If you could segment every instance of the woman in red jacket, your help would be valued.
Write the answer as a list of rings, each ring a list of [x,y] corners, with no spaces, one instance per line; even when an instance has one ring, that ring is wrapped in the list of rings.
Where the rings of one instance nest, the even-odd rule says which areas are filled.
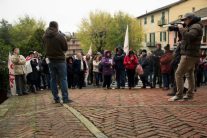
[[[135,87],[135,70],[138,63],[138,59],[137,57],[132,50],[128,52],[130,53],[129,54],[125,56],[124,60],[124,64],[127,72],[128,82],[128,86],[130,90],[132,88]]]
[[[170,75],[172,67],[171,66],[171,62],[173,58],[173,54],[171,50],[170,51],[170,46],[168,45],[164,47],[165,51],[165,54],[164,55],[160,57],[160,62],[161,72],[163,79],[163,90],[167,90],[169,89],[170,81]]]

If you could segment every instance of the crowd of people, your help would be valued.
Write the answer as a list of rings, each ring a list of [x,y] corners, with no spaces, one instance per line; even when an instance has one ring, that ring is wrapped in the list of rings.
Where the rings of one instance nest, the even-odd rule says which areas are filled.
[[[182,38],[180,40],[176,49],[172,50],[169,44],[165,45],[163,51],[161,44],[157,44],[155,50],[151,51],[144,49],[137,51],[131,50],[124,52],[122,47],[118,47],[113,51],[105,50],[103,53],[99,52],[93,55],[79,53],[65,59],[65,52],[68,48],[64,34],[59,31],[57,22],[53,21],[50,24],[43,38],[47,58],[42,58],[36,51],[28,53],[26,60],[23,55],[19,55],[19,48],[14,48],[12,57],[12,61],[14,64],[14,69],[17,92],[18,95],[27,94],[25,84],[27,83],[29,87],[28,91],[35,92],[42,89],[51,88],[54,100],[57,104],[61,101],[58,95],[58,85],[61,87],[63,102],[66,103],[71,102],[68,93],[68,89],[81,89],[89,85],[93,85],[95,87],[101,87],[105,89],[112,89],[111,84],[116,80],[116,89],[126,89],[126,81],[128,84],[128,89],[133,89],[141,79],[143,90],[147,87],[154,88],[158,87],[166,90],[173,89],[167,95],[172,97],[168,101],[173,101],[181,99],[191,99],[196,88],[207,84],[207,60],[206,51],[204,50],[200,53],[200,44],[203,33],[202,32],[202,25],[193,13],[187,13],[182,19],[187,27],[179,26],[179,32]]]
[[[50,75],[48,65],[46,61],[46,58],[42,57],[37,51],[30,51],[26,57],[26,59],[23,55],[19,55],[19,48],[14,48],[13,50],[13,54],[11,58],[12,63],[13,61],[14,67],[14,71],[16,86],[16,93],[20,96],[26,94],[27,94],[30,92],[35,93],[38,91],[46,89],[50,89]]]
[[[157,44],[157,49],[153,51],[148,51],[144,49],[139,52],[134,51],[130,50],[128,54],[124,53],[123,49],[120,47],[116,48],[115,52],[106,50],[103,54],[99,53],[99,52],[93,56],[89,55],[85,55],[82,53],[78,53],[66,59],[67,63],[68,86],[72,89],[87,87],[89,85],[96,87],[102,87],[105,89],[111,89],[112,82],[116,82],[116,86],[115,89],[124,89],[127,81],[129,89],[133,89],[137,85],[139,80],[143,83],[141,88],[146,88],[147,85],[151,88],[155,88],[158,87],[164,90],[168,90],[175,85],[175,72],[180,60],[181,55],[179,53],[179,47],[175,50],[170,50],[170,46],[168,45],[164,47],[164,50],[161,49],[161,44]],[[207,61],[206,52],[204,49],[200,57],[200,61],[195,65],[196,69],[195,71],[196,81],[197,87],[207,84],[207,78],[206,74],[207,70]],[[177,89],[173,89],[168,95],[170,96],[175,95]],[[143,71],[143,72],[139,70],[140,65]]]

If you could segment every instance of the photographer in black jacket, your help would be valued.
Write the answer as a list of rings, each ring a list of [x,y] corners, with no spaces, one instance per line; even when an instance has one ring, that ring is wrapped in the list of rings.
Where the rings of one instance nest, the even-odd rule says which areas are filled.
[[[201,23],[201,19],[193,14],[194,13],[188,13],[184,15],[184,17],[180,20],[184,21],[184,22],[186,26],[185,29],[182,25],[178,25],[179,31],[182,37],[181,42],[181,52],[180,50],[181,57],[180,62],[176,71],[175,76],[177,87],[177,92],[175,96],[169,99],[169,101],[175,101],[183,98],[184,99],[192,99],[193,97],[193,91],[195,87],[195,79],[194,75],[195,65],[198,61],[199,60],[200,50],[201,41],[203,33],[203,29],[202,31],[203,26]],[[188,81],[189,85],[188,91],[187,92],[185,96],[183,96],[184,82],[183,78],[184,76],[185,75]]]

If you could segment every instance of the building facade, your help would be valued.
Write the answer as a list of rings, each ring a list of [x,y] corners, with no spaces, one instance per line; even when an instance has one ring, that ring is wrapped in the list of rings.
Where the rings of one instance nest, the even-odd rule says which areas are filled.
[[[177,20],[182,17],[185,13],[190,12],[195,12],[207,7],[207,0],[180,0],[180,1],[173,3],[155,10],[147,13],[136,18],[140,21],[141,26],[143,27],[144,33],[144,40],[141,44],[147,49],[153,49],[157,43],[159,43],[163,46],[167,45],[165,44],[170,44],[171,48],[172,46],[173,48],[175,35],[174,32],[170,32],[168,31],[168,27],[169,23],[170,23]]]
[[[77,38],[74,32],[70,37],[70,38],[71,39],[67,40],[68,48],[68,52],[67,50],[66,55],[67,57],[72,56],[80,52],[82,52],[82,51],[81,47],[80,42]]]

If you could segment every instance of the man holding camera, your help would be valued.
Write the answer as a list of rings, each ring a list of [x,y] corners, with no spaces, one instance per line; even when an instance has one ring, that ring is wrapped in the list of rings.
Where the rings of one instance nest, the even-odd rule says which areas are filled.
[[[169,101],[174,101],[182,99],[188,100],[186,99],[192,99],[193,97],[193,93],[195,86],[195,78],[194,76],[195,64],[198,62],[200,54],[200,49],[201,41],[203,33],[203,29],[202,31],[203,25],[202,26],[201,21],[200,17],[195,16],[193,13],[186,13],[182,19],[180,20],[184,21],[184,23],[186,27],[184,29],[183,25],[178,25],[179,32],[181,35],[182,36],[181,41],[181,57],[180,62],[177,69],[175,73],[175,77],[177,86],[177,91],[176,95],[168,100]],[[183,77],[185,76],[187,78],[189,85],[188,91],[187,92],[183,97],[184,81]]]

